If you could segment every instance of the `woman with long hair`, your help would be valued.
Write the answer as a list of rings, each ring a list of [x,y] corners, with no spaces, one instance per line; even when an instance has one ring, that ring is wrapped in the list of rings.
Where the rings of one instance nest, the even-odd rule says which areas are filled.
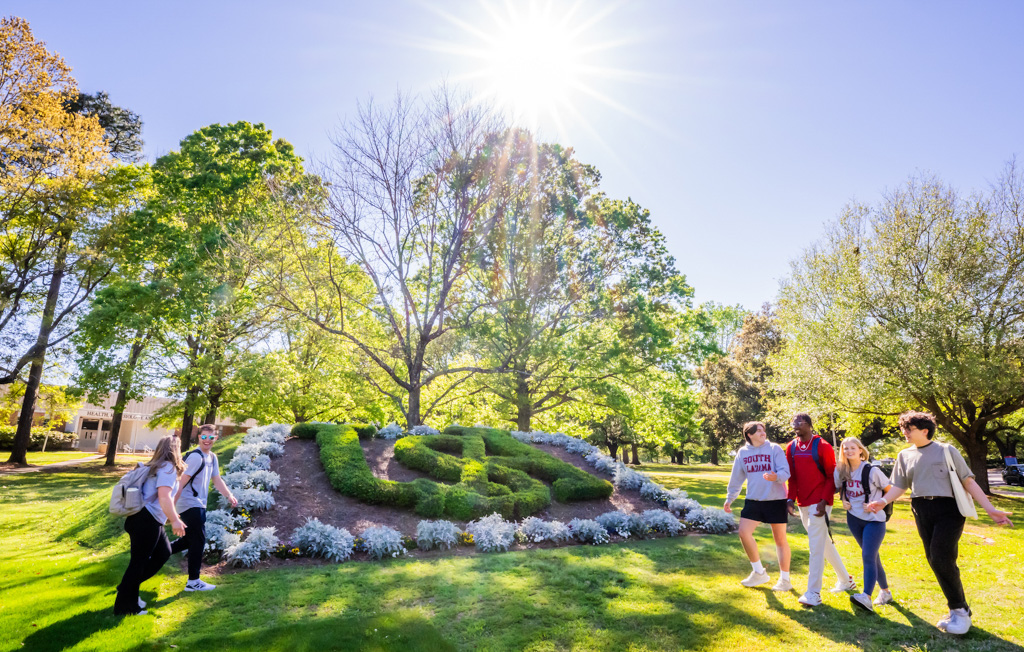
[[[841,453],[834,472],[835,485],[840,491],[843,505],[847,512],[847,525],[862,550],[863,577],[864,587],[863,592],[850,595],[852,604],[869,612],[873,611],[873,605],[889,604],[893,600],[879,553],[886,531],[886,518],[884,512],[870,512],[865,508],[869,503],[882,497],[891,485],[883,470],[869,464],[870,452],[857,437],[846,437],[841,444]],[[879,596],[872,602],[872,595],[876,582],[880,588]]]
[[[780,569],[780,577],[773,589],[777,591],[790,591],[792,587],[790,576],[790,550],[786,534],[786,525],[788,520],[786,482],[790,475],[789,464],[780,445],[768,441],[764,424],[760,422],[749,422],[742,427],[746,443],[737,454],[733,466],[723,511],[731,513],[731,504],[737,498],[744,483],[747,485],[745,503],[740,516],[739,537],[753,569],[751,574],[740,583],[744,586],[752,588],[770,582],[769,576],[760,560],[758,548],[753,532],[760,523],[770,524],[776,546]]]
[[[149,475],[141,490],[144,507],[138,512],[126,518],[124,527],[130,538],[130,561],[118,587],[113,612],[119,615],[145,615],[145,603],[139,597],[140,584],[155,575],[170,557],[171,548],[164,526],[170,518],[173,532],[180,537],[185,535],[185,526],[173,506],[173,497],[178,488],[178,478],[185,468],[180,452],[177,438],[168,435],[158,442],[152,457],[146,464],[149,468]]]

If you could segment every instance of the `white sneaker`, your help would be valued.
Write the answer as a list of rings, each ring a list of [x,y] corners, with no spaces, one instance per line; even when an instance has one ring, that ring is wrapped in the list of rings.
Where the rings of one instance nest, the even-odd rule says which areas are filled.
[[[769,582],[770,578],[767,572],[759,573],[752,571],[748,577],[741,581],[741,584],[746,587],[750,588],[762,585]]]
[[[779,580],[773,588],[773,591],[787,592],[793,589],[790,579],[784,579],[780,578]]]
[[[822,604],[820,594],[816,593],[806,592],[797,600],[801,605],[809,607],[818,606]]]
[[[147,603],[139,597],[138,601],[138,605],[140,609],[145,609]]]
[[[967,609],[961,608],[951,610],[945,629],[946,633],[957,635],[962,635],[967,633],[972,626],[971,615]]]
[[[890,604],[894,601],[891,591],[888,589],[882,589],[877,597],[873,602],[874,605],[879,606]]]
[[[856,580],[851,575],[847,581],[839,580],[831,590],[832,593],[840,593],[855,590],[857,587]]]
[[[859,607],[869,612],[873,612],[873,608],[870,596],[864,593],[857,593],[850,596],[851,603],[855,606]]]
[[[209,584],[200,579],[196,580],[192,580],[188,581],[184,589],[186,592],[199,591],[210,591],[216,588],[216,585]]]
[[[941,619],[936,623],[936,627],[942,631],[946,631],[947,628],[952,618],[952,610],[945,617]]]

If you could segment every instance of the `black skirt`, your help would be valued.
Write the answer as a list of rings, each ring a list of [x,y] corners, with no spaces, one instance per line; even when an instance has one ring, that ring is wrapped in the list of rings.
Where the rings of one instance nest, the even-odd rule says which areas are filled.
[[[746,500],[743,508],[740,514],[741,518],[764,523],[788,523],[787,499],[775,500],[762,501],[754,500]]]

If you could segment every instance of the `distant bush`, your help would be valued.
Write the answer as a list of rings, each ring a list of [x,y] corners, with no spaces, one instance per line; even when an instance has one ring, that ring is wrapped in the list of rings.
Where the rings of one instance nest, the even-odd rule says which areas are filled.
[[[264,442],[271,442],[279,444],[283,444],[290,433],[292,427],[286,424],[269,424],[271,425],[259,426],[249,429],[245,434],[243,438],[243,444],[250,444]]]
[[[394,423],[392,423],[378,430],[375,436],[388,440],[395,440],[404,437],[405,434],[401,427]]]
[[[240,565],[248,567],[252,567],[261,560],[267,558],[280,543],[274,527],[264,527],[251,530],[245,540],[226,549],[225,556],[233,565]]]
[[[372,559],[380,559],[384,557],[396,557],[407,552],[402,540],[402,535],[395,529],[384,526],[376,526],[365,529],[361,535],[363,546]]]
[[[424,550],[438,549],[442,548],[447,549],[454,547],[458,544],[461,531],[455,524],[445,520],[429,521],[425,520],[418,523],[416,534],[416,543],[418,548]]]
[[[437,435],[440,433],[437,429],[424,425],[419,425],[411,428],[409,432],[410,435],[419,436],[430,436]]]
[[[610,541],[607,530],[601,524],[594,520],[574,518],[569,522],[568,527],[574,538],[583,543],[589,543],[595,545],[607,543]]]
[[[62,447],[69,445],[77,438],[75,433],[70,433],[51,430],[45,427],[31,427],[28,450],[33,451],[40,450],[45,441],[48,449]],[[11,425],[0,426],[0,449],[9,450],[13,448],[17,426]]]
[[[265,491],[276,491],[280,485],[280,476],[275,472],[267,470],[256,469],[251,471],[238,471],[227,474],[223,476],[223,480],[232,490],[252,488],[256,488]]]
[[[689,528],[712,534],[724,534],[736,528],[736,522],[734,516],[725,512],[721,509],[701,507],[688,512],[683,520]]]
[[[557,520],[547,521],[534,517],[529,517],[522,522],[519,527],[519,531],[526,540],[537,543],[544,541],[562,542],[566,542],[572,539],[572,533],[567,525]]]
[[[274,506],[275,502],[274,498],[271,492],[253,488],[245,488],[232,491],[238,502],[238,507],[252,511],[264,511],[269,509]],[[222,510],[231,504],[225,496],[220,496],[218,505]]]
[[[475,546],[483,552],[502,551],[507,551],[513,543],[516,529],[515,524],[505,521],[499,514],[495,513],[471,522],[467,526],[467,531],[473,536]]]
[[[683,531],[683,524],[673,515],[669,512],[664,510],[646,510],[641,515],[642,522],[647,530],[651,532],[659,532],[667,534],[674,537]]]
[[[631,536],[640,537],[646,536],[649,531],[649,529],[640,516],[632,513],[625,513],[621,511],[612,511],[597,516],[594,520],[603,526],[609,533],[613,533],[626,538]]]

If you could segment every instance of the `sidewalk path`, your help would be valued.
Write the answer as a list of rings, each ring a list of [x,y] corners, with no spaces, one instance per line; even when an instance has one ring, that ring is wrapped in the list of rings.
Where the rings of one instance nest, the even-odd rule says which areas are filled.
[[[77,459],[54,463],[42,466],[32,466],[9,469],[0,471],[0,475],[10,475],[34,472],[56,470],[63,467],[75,466],[84,462],[99,459],[104,459],[104,455],[97,454],[92,456]]]

